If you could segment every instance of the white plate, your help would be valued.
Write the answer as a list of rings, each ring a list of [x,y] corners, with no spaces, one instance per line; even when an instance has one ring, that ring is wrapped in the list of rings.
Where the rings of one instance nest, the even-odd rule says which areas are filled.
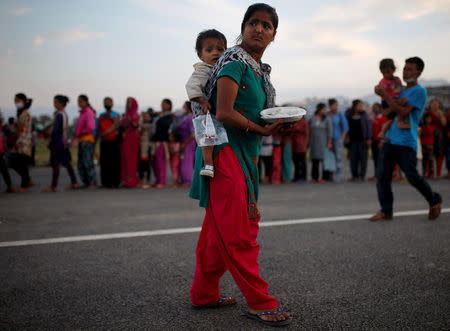
[[[305,109],[298,107],[275,107],[273,108],[264,109],[261,113],[261,118],[267,122],[272,123],[280,119],[284,119],[285,122],[293,122],[301,120],[305,116],[307,112]]]

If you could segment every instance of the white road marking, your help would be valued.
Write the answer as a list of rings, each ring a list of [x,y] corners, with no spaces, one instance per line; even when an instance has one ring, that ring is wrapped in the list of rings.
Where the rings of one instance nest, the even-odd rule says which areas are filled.
[[[30,240],[12,241],[0,242],[0,247],[10,247],[36,245],[47,244],[89,241],[126,238],[153,236],[171,235],[191,233],[199,233],[202,227],[190,227],[188,228],[179,228],[155,230],[146,231],[128,232],[93,235],[86,235]],[[368,219],[373,214],[362,214],[358,215],[350,215],[326,217],[300,219],[273,221],[263,221],[260,223],[260,227],[268,227],[316,223],[331,222],[362,220]],[[416,210],[414,211],[406,211],[394,213],[394,216],[408,216],[427,215],[429,210]],[[450,213],[450,208],[442,209],[442,214]]]

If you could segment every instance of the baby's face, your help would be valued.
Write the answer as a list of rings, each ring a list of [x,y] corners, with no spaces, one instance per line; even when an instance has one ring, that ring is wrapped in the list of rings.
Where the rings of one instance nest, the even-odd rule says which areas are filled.
[[[214,65],[223,53],[225,50],[225,45],[223,41],[223,40],[216,38],[206,38],[202,43],[202,49],[199,55],[200,59],[204,62],[211,65]]]
[[[382,70],[381,68],[381,73],[382,73],[384,78],[387,79],[391,79],[389,80],[393,79],[395,70],[392,68],[383,68]]]

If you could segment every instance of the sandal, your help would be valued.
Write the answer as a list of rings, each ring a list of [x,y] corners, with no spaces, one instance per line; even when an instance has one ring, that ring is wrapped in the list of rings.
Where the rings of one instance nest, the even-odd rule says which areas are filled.
[[[235,305],[237,302],[237,300],[235,298],[231,297],[221,296],[221,297],[216,303],[209,305],[202,305],[198,306],[196,305],[192,305],[192,308],[197,310],[206,309],[210,309],[226,307]]]
[[[280,315],[285,313],[282,311],[269,311],[265,312],[262,312],[254,314],[252,314],[249,312],[245,313],[244,316],[257,321],[265,325],[273,327],[279,327],[289,325],[292,321],[292,316],[288,317],[287,318],[286,316],[284,320],[276,321],[268,321],[264,320],[259,316],[272,315]]]

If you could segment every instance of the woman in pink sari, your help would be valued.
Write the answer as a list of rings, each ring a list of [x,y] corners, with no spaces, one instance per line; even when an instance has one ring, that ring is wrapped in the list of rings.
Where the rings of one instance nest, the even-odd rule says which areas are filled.
[[[140,141],[138,129],[139,125],[138,104],[134,98],[128,97],[126,105],[126,111],[121,123],[122,134],[121,151],[121,181],[124,187],[135,187],[140,183],[137,175],[137,171],[139,151],[139,143]]]

